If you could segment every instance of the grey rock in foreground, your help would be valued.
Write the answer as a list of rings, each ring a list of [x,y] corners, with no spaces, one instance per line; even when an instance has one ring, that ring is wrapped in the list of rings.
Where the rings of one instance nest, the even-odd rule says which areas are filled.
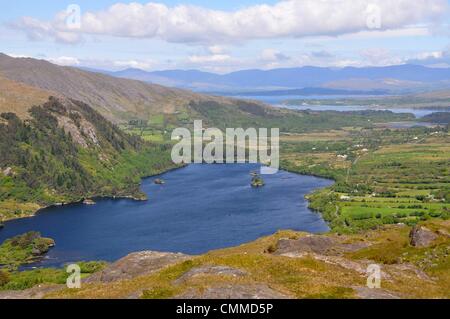
[[[115,262],[103,270],[83,280],[84,283],[103,282],[111,282],[121,280],[131,279],[138,276],[150,274],[158,271],[166,267],[189,259],[191,256],[179,253],[171,253],[148,251],[141,252],[133,253]]]
[[[32,288],[24,290],[8,291],[0,291],[0,300],[3,299],[42,299],[46,294],[66,288],[64,285],[39,285]]]
[[[357,296],[362,299],[400,299],[400,297],[388,291],[381,289],[373,289],[366,287],[354,287],[355,291],[357,292]]]
[[[203,275],[217,275],[222,276],[241,277],[245,276],[246,272],[242,270],[230,267],[224,266],[203,266],[201,267],[197,267],[190,270],[181,276],[181,277],[174,281],[175,284],[179,284],[187,281],[190,279]]]
[[[359,250],[368,246],[368,244],[363,242],[355,243],[343,243],[339,240],[335,238],[317,235],[310,235],[296,239],[280,239],[277,244],[275,255],[294,256],[299,256],[312,253],[316,254],[332,256],[338,256],[345,252],[350,252]]]
[[[412,246],[417,247],[426,247],[430,245],[438,236],[430,230],[422,226],[414,226],[410,233],[410,242]]]
[[[201,291],[195,289],[191,289],[175,297],[175,299],[292,299],[288,296],[272,289],[266,285],[262,284],[250,284],[246,285],[242,284],[240,285],[226,285],[206,288],[205,290]]]

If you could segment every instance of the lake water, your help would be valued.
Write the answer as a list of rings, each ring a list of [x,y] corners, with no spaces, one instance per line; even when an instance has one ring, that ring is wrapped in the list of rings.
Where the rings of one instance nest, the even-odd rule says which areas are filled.
[[[303,110],[326,111],[341,111],[341,112],[366,110],[371,109],[366,106],[351,105],[353,106],[345,105],[289,105],[283,104],[283,101],[291,99],[307,99],[311,100],[318,99],[322,100],[335,99],[348,99],[356,96],[339,96],[327,95],[325,96],[233,96],[236,98],[246,98],[261,101],[274,106],[279,107],[287,108],[295,110]],[[437,112],[450,111],[450,109],[426,109],[404,108],[383,108],[373,109],[371,110],[388,110],[394,113],[409,113],[414,114],[416,118],[421,118],[432,113]],[[371,96],[357,96],[357,98],[371,98]]]
[[[308,204],[304,196],[312,191],[333,184],[330,180],[307,176],[303,176],[282,171],[274,175],[264,175],[266,187],[255,189],[250,186],[251,177],[249,172],[259,169],[257,165],[247,164],[203,165],[197,164],[143,180],[142,189],[147,194],[150,200],[143,202],[121,199],[102,199],[92,206],[77,204],[45,209],[33,217],[6,222],[4,229],[0,230],[0,243],[7,238],[33,230],[38,231],[44,236],[55,239],[56,245],[43,261],[33,266],[58,266],[65,263],[83,260],[116,260],[131,252],[150,250],[200,254],[210,250],[238,245],[276,232],[281,229],[289,229],[318,233],[327,231],[328,227],[321,217],[307,208]],[[157,185],[153,183],[155,178],[165,179],[166,185]]]

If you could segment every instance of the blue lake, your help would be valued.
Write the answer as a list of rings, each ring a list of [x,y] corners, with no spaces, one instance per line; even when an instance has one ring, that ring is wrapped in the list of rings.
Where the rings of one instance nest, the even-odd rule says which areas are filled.
[[[149,200],[145,202],[121,199],[101,199],[93,206],[78,204],[44,209],[33,217],[6,222],[4,229],[0,230],[0,242],[13,236],[33,230],[38,231],[44,236],[53,238],[57,245],[50,251],[45,259],[34,266],[57,266],[70,262],[85,260],[99,260],[114,261],[134,251],[149,250],[179,252],[190,254],[199,254],[215,249],[238,245],[275,232],[282,229],[290,229],[318,233],[327,231],[328,227],[321,217],[307,208],[308,204],[304,196],[314,190],[331,185],[332,181],[315,177],[299,175],[282,171],[274,175],[263,175],[266,187],[255,189],[250,186],[251,177],[250,172],[259,169],[258,165],[248,164],[202,165],[198,164],[172,171],[159,176],[143,180],[142,190],[148,194]],[[154,178],[165,179],[166,185],[154,185]]]

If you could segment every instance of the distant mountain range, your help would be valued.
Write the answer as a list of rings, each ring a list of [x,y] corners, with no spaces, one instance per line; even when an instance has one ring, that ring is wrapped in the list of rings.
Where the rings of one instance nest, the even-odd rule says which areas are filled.
[[[115,123],[122,123],[137,119],[147,120],[159,114],[166,114],[166,120],[175,125],[192,118],[202,118],[208,121],[210,125],[222,125],[230,120],[229,125],[251,119],[258,115],[264,118],[267,113],[281,117],[286,116],[286,110],[276,110],[258,102],[247,102],[225,97],[196,93],[183,89],[166,87],[144,82],[151,77],[155,82],[164,80],[178,86],[182,83],[193,86],[197,83],[211,83],[209,93],[219,92],[211,89],[221,85],[214,83],[238,83],[243,85],[233,91],[230,84],[228,92],[234,93],[246,93],[251,96],[265,94],[284,95],[381,95],[391,91],[378,88],[373,90],[367,89],[353,89],[309,86],[293,89],[252,90],[249,86],[258,84],[281,83],[286,80],[286,85],[309,84],[317,84],[320,78],[328,80],[343,78],[344,74],[357,75],[366,70],[366,75],[374,78],[386,74],[411,81],[419,78],[443,85],[450,77],[448,69],[434,69],[417,66],[406,66],[358,69],[353,68],[337,69],[311,68],[285,69],[266,71],[243,71],[222,75],[196,71],[172,71],[150,72],[134,69],[130,69],[120,72],[109,72],[94,70],[82,70],[78,68],[59,66],[46,61],[28,58],[14,58],[0,53],[0,112],[13,112],[22,118],[28,117],[28,109],[34,105],[40,105],[47,100],[50,95],[69,98],[81,101],[91,106],[109,120]],[[437,101],[440,107],[450,95],[448,89],[406,99],[409,105],[417,99],[429,106],[430,99]],[[294,74],[309,74],[309,76],[299,76],[294,80]],[[391,81],[390,83],[398,83],[404,80]],[[134,79],[120,78],[126,76]],[[255,74],[261,75],[259,79]],[[292,74],[292,78],[287,75]]]
[[[418,65],[410,65],[406,64],[394,66],[354,68],[356,67],[336,68],[308,67],[262,70],[246,70],[223,74],[217,74],[193,70],[173,70],[149,72],[138,69],[128,69],[116,72],[98,71],[117,77],[134,79],[156,84],[207,92],[219,91],[219,92],[263,90],[283,90],[313,88],[325,88],[341,90],[356,90],[369,91],[376,90],[387,91],[391,93],[406,92],[444,88],[450,86],[450,68],[430,68]]]

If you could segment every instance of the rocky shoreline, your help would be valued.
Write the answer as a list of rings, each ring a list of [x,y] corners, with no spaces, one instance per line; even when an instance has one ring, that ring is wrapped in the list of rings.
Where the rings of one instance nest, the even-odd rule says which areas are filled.
[[[91,205],[95,204],[95,200],[108,199],[127,199],[135,201],[147,201],[148,199],[147,194],[140,192],[130,192],[130,195],[98,195],[92,194],[86,197],[76,199],[72,201],[66,202],[58,202],[43,206],[39,204],[39,208],[31,212],[17,217],[11,218],[6,218],[0,221],[0,230],[5,227],[7,222],[13,220],[23,218],[30,218],[38,214],[43,210],[50,208],[78,204],[82,204]],[[151,178],[185,167],[187,165],[183,165],[178,167],[173,167],[169,169],[159,172],[156,174],[142,177],[139,186],[139,188],[143,180]]]

